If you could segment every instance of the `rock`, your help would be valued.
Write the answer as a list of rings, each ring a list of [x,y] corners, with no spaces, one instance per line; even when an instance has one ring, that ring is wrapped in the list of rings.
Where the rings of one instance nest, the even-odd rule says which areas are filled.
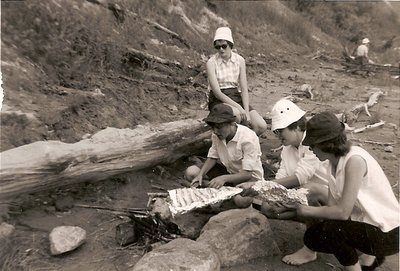
[[[158,247],[143,256],[136,264],[130,271],[161,271],[159,270],[178,271],[182,270],[189,271],[220,271],[220,262],[217,255],[207,244],[198,242],[184,238],[178,238],[164,245]]]
[[[244,209],[236,209],[225,211],[211,218],[208,223],[204,226],[202,231],[197,241],[209,244],[213,250],[217,253],[222,266],[231,266],[247,262],[252,259],[260,257],[270,256],[280,254],[280,251],[275,241],[267,218],[259,212],[251,208]]]
[[[174,112],[178,111],[178,108],[174,105],[169,105],[167,106],[170,111]]]
[[[74,200],[71,196],[67,196],[60,199],[56,200],[55,205],[56,210],[62,212],[68,211],[69,209],[73,208],[74,204]]]
[[[49,235],[51,255],[58,255],[75,249],[84,243],[86,239],[86,231],[78,226],[60,226],[53,229]]]
[[[190,238],[190,239],[194,239],[198,238],[203,227],[207,222],[209,219],[213,214],[194,211],[184,214],[180,215],[173,218],[172,221],[174,223],[178,226],[184,236]]]
[[[388,145],[390,146],[385,146],[384,149],[385,152],[389,152],[392,153],[394,149],[393,150],[393,146],[392,146]]]
[[[116,233],[115,237],[116,241],[119,246],[124,246],[138,241],[138,232],[135,228],[135,224],[131,222],[125,222],[116,226]]]
[[[11,236],[15,229],[14,226],[4,222],[0,224],[0,240],[5,239],[6,239]]]
[[[387,125],[395,130],[398,130],[398,126],[396,124],[392,123],[387,123]]]

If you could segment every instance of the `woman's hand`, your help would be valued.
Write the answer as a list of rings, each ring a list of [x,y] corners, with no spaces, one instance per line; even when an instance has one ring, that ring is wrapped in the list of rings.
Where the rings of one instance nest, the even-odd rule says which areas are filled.
[[[250,181],[252,182],[245,182],[241,183],[238,185],[236,186],[243,189],[248,189],[252,187],[255,183],[255,181]]]
[[[299,203],[281,203],[281,205],[290,210],[297,210],[300,205]]]
[[[297,215],[300,216],[305,216],[305,212],[308,206],[300,204],[301,203],[283,203],[282,205],[286,208],[290,210],[296,211]]]

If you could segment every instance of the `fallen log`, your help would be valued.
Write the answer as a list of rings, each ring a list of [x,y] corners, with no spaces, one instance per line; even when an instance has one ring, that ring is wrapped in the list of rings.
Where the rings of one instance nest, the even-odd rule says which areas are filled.
[[[369,64],[361,65],[357,63],[351,62],[342,62],[341,65],[345,68],[347,72],[351,72],[353,73],[357,71],[362,71],[378,73],[379,72],[386,72],[392,75],[399,75],[400,73],[400,66],[385,65],[375,64]]]
[[[154,126],[139,126],[134,129],[125,129],[107,128],[95,134],[90,138],[71,144],[63,143],[59,141],[41,141],[11,149],[0,153],[0,199],[4,199],[18,194],[35,192],[81,182],[103,180],[114,175],[150,167],[160,164],[166,164],[171,163],[182,157],[194,155],[203,153],[209,147],[211,132],[205,123],[199,120],[188,119],[179,121],[161,124]]]

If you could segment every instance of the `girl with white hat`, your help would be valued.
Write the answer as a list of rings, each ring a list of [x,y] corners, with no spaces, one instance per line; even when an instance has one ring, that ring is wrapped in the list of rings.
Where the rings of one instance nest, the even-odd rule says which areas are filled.
[[[209,58],[206,66],[210,93],[208,108],[210,109],[215,105],[219,103],[226,103],[232,107],[237,118],[237,123],[250,124],[253,130],[259,135],[263,133],[267,129],[267,125],[263,118],[249,104],[249,100],[245,62],[244,58],[232,50],[234,43],[230,27],[221,27],[216,30],[213,42],[214,47],[218,52]]]
[[[294,188],[303,187],[309,189],[308,200],[310,205],[318,206],[327,204],[328,192],[328,184],[329,176],[327,163],[322,163],[310,149],[306,146],[302,146],[302,142],[305,137],[306,118],[305,116],[306,112],[302,110],[295,104],[289,100],[285,99],[280,99],[273,107],[271,112],[272,118],[272,130],[281,141],[284,146],[281,152],[281,158],[280,167],[275,178],[276,182],[288,188]],[[292,219],[297,220],[296,212],[283,206],[274,206],[263,202],[261,208],[261,212],[270,218],[281,219]],[[294,265],[298,265],[315,260],[317,256],[316,252],[304,247],[294,253],[283,257],[282,261],[288,264]],[[310,221],[305,221],[306,224],[310,224]]]

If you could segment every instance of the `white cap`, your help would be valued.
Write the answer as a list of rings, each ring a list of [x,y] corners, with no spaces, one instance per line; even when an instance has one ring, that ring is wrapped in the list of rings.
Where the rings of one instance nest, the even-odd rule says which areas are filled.
[[[225,40],[231,42],[232,44],[234,43],[233,41],[231,29],[228,27],[220,27],[216,30],[214,38],[214,43],[217,40]]]
[[[271,130],[273,131],[278,129],[282,129],[287,127],[291,124],[297,121],[301,118],[306,114],[306,112],[302,110],[295,104],[289,100],[287,99],[281,99],[274,105],[271,112],[272,120],[272,125]]]
[[[367,38],[365,38],[362,40],[362,44],[366,44],[370,42],[371,41]]]

